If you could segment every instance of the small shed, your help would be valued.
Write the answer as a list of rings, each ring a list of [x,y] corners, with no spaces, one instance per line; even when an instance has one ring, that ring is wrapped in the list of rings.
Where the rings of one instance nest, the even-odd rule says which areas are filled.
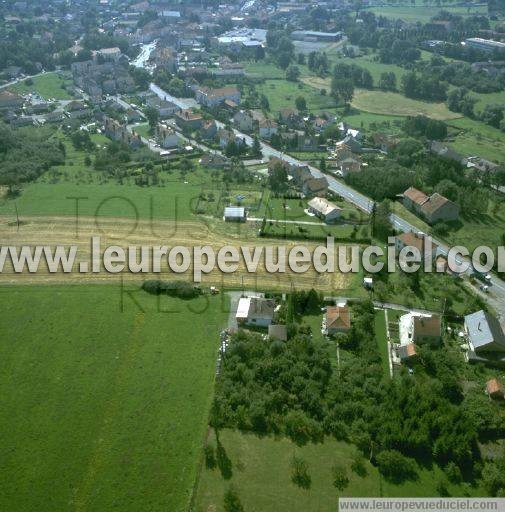
[[[246,212],[244,207],[239,207],[231,206],[229,207],[225,207],[224,212],[224,220],[228,222],[246,222]]]

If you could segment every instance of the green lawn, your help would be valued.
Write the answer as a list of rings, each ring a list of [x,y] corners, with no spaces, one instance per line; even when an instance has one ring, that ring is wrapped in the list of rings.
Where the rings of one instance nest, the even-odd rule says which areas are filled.
[[[449,125],[456,133],[452,141],[448,145],[465,156],[480,156],[496,162],[505,162],[505,157],[503,149],[505,142],[505,133],[493,127],[481,122],[464,117],[465,118],[456,119],[449,121]]]
[[[9,88],[23,94],[36,92],[37,93],[47,100],[51,98],[54,98],[58,100],[68,100],[72,99],[72,96],[62,88],[62,85],[68,85],[72,83],[55,73],[48,73],[32,78],[33,84],[31,85],[26,85],[25,81],[20,82]]]
[[[84,162],[87,153],[76,149],[60,131],[55,135],[64,142],[66,150],[66,164],[54,167],[43,175],[35,182],[25,185],[21,194],[15,201],[0,198],[0,214],[15,215],[16,205],[20,215],[75,215],[75,197],[81,197],[79,204],[79,214],[86,216],[90,215],[126,217],[132,218],[137,216],[141,219],[154,218],[187,220],[193,219],[198,197],[203,188],[212,182],[209,171],[200,169],[197,165],[183,177],[178,170],[159,173],[164,186],[141,187],[134,184],[134,175],[123,179],[123,185],[113,179],[104,178],[102,172],[96,170],[91,166],[86,166]],[[94,142],[102,146],[111,141],[101,134],[93,134],[92,138]]]
[[[311,111],[316,112],[320,110],[335,110],[335,100],[328,95],[321,95],[319,90],[302,82],[296,83],[283,80],[266,80],[264,83],[256,85],[256,90],[259,94],[263,94],[268,98],[271,112],[276,116],[281,108],[295,108],[295,101],[298,96],[303,96],[307,103],[307,108]]]
[[[380,90],[364,90],[356,89],[351,105],[361,111],[384,115],[409,116],[423,115],[438,120],[448,120],[462,117],[461,114],[449,111],[445,103],[432,103],[408,98],[399,93],[379,91]]]
[[[353,445],[327,438],[324,443],[314,444],[298,447],[288,439],[267,437],[263,438],[230,430],[219,431],[219,439],[231,464],[231,478],[225,480],[218,468],[210,469],[204,467],[200,477],[196,502],[192,512],[223,512],[223,495],[230,485],[234,486],[247,512],[276,512],[280,510],[292,512],[319,512],[336,511],[339,494],[343,496],[368,497],[376,496],[395,497],[438,496],[436,486],[443,473],[436,465],[429,469],[420,469],[418,479],[397,485],[384,480],[369,462],[363,458],[366,475],[362,477],[353,472],[350,467],[357,450]],[[291,461],[294,456],[300,457],[307,462],[311,479],[310,489],[302,489],[291,482]],[[346,489],[340,493],[332,484],[332,466],[337,463],[345,467],[350,481]],[[452,496],[482,495],[482,490],[477,488],[449,485]],[[211,434],[209,440],[211,446],[216,446],[215,436]]]
[[[220,329],[225,325],[227,314],[222,307],[222,297],[187,300],[151,297],[132,285],[134,296],[122,295],[119,286],[35,286],[1,287],[0,302],[3,319],[0,325],[0,383],[2,390],[0,401],[1,479],[0,510],[66,511],[151,510],[186,511],[196,476],[211,399]]]

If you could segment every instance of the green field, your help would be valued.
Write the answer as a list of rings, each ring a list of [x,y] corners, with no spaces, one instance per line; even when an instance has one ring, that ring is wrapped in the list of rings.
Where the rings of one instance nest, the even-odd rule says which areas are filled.
[[[418,5],[408,5],[375,7],[369,10],[378,15],[393,19],[401,19],[407,22],[418,22],[426,23],[441,10],[447,11],[452,14],[461,15],[487,14],[487,6],[483,5],[467,7],[459,6],[455,6],[448,4],[441,6],[432,6],[420,5],[421,2],[418,0]]]
[[[230,430],[219,431],[219,438],[231,466],[231,478],[225,479],[218,468],[210,469],[203,467],[199,483],[197,497],[193,512],[223,512],[223,495],[230,485],[234,486],[247,512],[276,512],[280,510],[292,512],[324,512],[336,510],[339,493],[343,496],[368,497],[374,496],[407,497],[438,496],[437,485],[443,473],[437,466],[420,469],[418,480],[395,484],[382,479],[375,467],[362,458],[367,475],[359,476],[349,468],[357,451],[353,445],[331,439],[319,444],[309,444],[300,448],[285,438],[259,437]],[[291,459],[296,455],[307,462],[312,483],[308,489],[299,488],[291,480]],[[337,463],[345,467],[350,481],[346,489],[340,493],[332,484],[332,466]],[[477,488],[449,485],[451,496],[482,495],[482,490]],[[217,446],[213,433],[208,441],[211,446]]]
[[[497,162],[505,162],[505,157],[503,147],[505,140],[505,133],[493,127],[479,121],[468,119],[470,118],[463,118],[452,120],[448,123],[456,132],[456,134],[448,145],[465,156],[479,156]]]
[[[71,83],[60,76],[57,73],[53,72],[34,77],[32,85],[26,85],[25,81],[20,82],[8,88],[22,94],[33,93],[37,93],[45,99],[48,100],[52,98],[59,100],[69,100],[73,98],[67,91],[62,88],[62,85],[68,85]]]
[[[196,475],[212,392],[219,331],[225,324],[227,315],[220,298],[204,298],[188,301],[163,297],[160,301],[135,287],[133,296],[122,295],[119,286],[83,286],[70,287],[29,286],[3,287],[0,291],[0,307],[3,317],[0,327],[0,379],[2,390],[0,401],[1,479],[0,510],[62,511],[154,510],[186,511]]]
[[[264,83],[256,85],[256,90],[259,94],[263,94],[268,98],[271,112],[275,115],[283,108],[295,108],[295,101],[298,96],[303,96],[307,103],[307,109],[315,113],[319,110],[335,110],[335,101],[330,95],[321,95],[320,91],[311,86],[301,82],[297,83],[281,80],[266,80]],[[327,91],[329,94],[329,87]]]
[[[439,120],[448,120],[462,117],[461,114],[452,112],[448,109],[445,103],[433,103],[407,98],[401,94],[392,92],[362,90],[357,89],[351,104],[356,108],[362,111],[383,115],[410,116],[422,115]]]

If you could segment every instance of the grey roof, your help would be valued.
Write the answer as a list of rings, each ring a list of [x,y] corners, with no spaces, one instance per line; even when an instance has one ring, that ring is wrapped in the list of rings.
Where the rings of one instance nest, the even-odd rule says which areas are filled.
[[[245,215],[245,208],[243,207],[225,207],[224,212],[224,216],[227,217],[244,217]]]
[[[465,322],[471,343],[476,350],[485,350],[487,346],[492,350],[505,351],[505,335],[499,322],[495,317],[484,311],[481,310],[472,314],[465,316]]]

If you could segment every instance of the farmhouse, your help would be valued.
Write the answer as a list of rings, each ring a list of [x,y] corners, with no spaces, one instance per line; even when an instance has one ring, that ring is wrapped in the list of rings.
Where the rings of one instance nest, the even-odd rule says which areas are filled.
[[[254,325],[262,327],[267,327],[272,323],[275,309],[275,300],[256,297],[251,297],[249,298],[240,298],[236,314],[236,318],[238,325]]]
[[[230,222],[246,222],[246,212],[245,207],[241,207],[229,206],[230,207],[225,207],[224,212],[224,220]]]
[[[259,136],[262,138],[269,139],[278,132],[278,125],[276,121],[269,119],[259,120],[258,126],[259,128]]]
[[[432,224],[438,221],[453,221],[459,219],[460,206],[441,195],[437,193],[428,196],[422,192],[410,186],[403,194],[403,204],[409,209],[425,218],[428,222]]]
[[[308,201],[308,210],[315,215],[323,220],[327,223],[331,223],[340,217],[342,209],[337,206],[324,198],[316,197]]]
[[[214,139],[214,138],[217,134],[217,126],[215,121],[213,120],[208,120],[204,121],[199,131],[200,135],[203,140],[209,140]]]
[[[339,333],[346,333],[350,330],[351,324],[351,316],[349,307],[347,305],[343,306],[327,306],[324,321],[324,329],[327,334],[332,335]]]

